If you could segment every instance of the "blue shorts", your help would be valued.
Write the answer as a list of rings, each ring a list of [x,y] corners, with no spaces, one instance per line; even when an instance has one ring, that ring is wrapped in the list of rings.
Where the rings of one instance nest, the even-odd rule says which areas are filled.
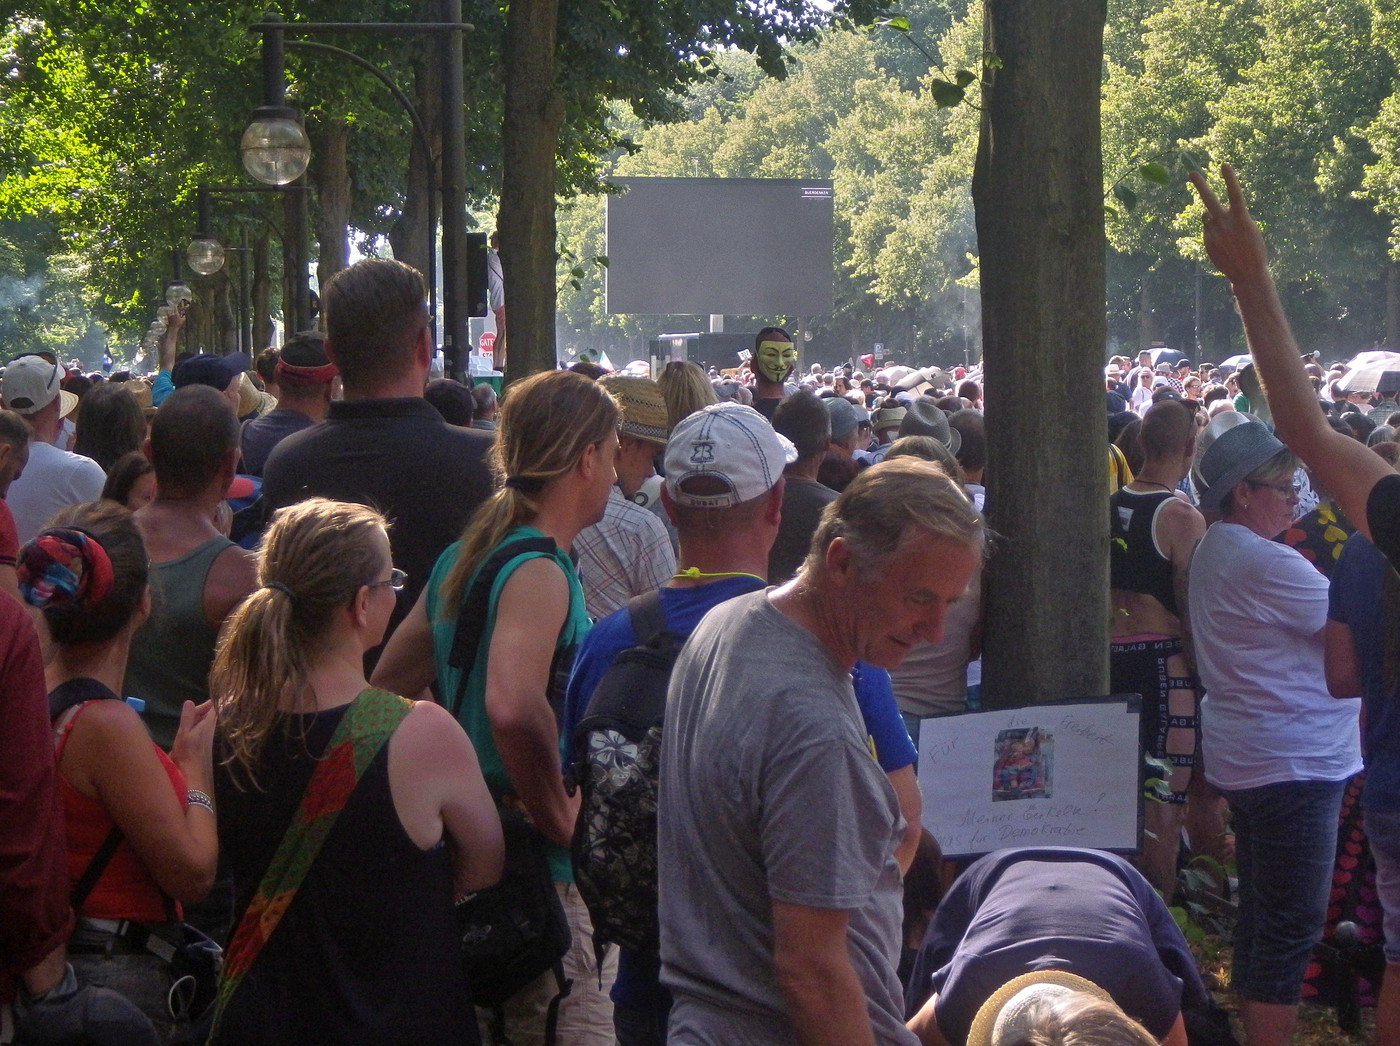
[[[1247,789],[1222,790],[1228,801],[1236,842],[1239,900],[1231,975],[1232,988],[1248,1001],[1292,1006],[1299,1001],[1300,989],[1313,947],[1322,937],[1334,868],[1341,800],[1348,781],[1331,782],[1284,782]]]

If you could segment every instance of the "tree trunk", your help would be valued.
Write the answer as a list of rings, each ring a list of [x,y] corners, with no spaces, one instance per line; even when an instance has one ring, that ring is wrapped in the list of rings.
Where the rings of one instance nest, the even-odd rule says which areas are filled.
[[[435,164],[436,159],[425,155],[415,133],[411,142],[409,164],[406,174],[405,202],[402,211],[388,234],[395,258],[413,266],[426,275],[430,267],[428,262],[429,252],[435,248],[436,229],[429,229],[430,164]],[[425,125],[435,154],[440,150],[441,118],[441,68],[430,48],[415,63],[415,105]]]
[[[984,702],[993,709],[1106,693],[1109,609],[1105,410],[1103,406],[1101,364],[1106,338],[1102,163],[1100,137],[1100,93],[1104,0],[987,0],[984,46],[1003,66],[987,72],[973,189],[980,254],[989,451],[987,493],[990,526],[1001,536],[987,565]]]
[[[1400,345],[1400,265],[1391,260],[1386,267],[1385,285],[1386,291],[1385,326],[1385,346],[1393,351]]]
[[[498,223],[505,290],[509,350],[506,379],[513,380],[556,366],[555,328],[556,292],[555,155],[563,114],[563,99],[556,87],[556,37],[559,0],[515,0],[510,4],[504,53],[505,97],[503,128],[503,184]]]
[[[313,151],[317,196],[316,234],[319,247],[317,270],[318,285],[322,287],[338,272],[347,267],[349,258],[348,227],[352,187],[347,164],[348,125],[343,119],[318,121],[316,143]]]
[[[1140,288],[1140,334],[1138,348],[1148,347],[1158,344],[1160,340],[1160,329],[1150,282],[1151,274],[1144,271],[1141,279]]]
[[[253,317],[251,353],[255,354],[273,343],[274,331],[271,316],[271,294],[272,282],[269,263],[269,232],[265,227],[253,244],[252,288],[251,293]]]

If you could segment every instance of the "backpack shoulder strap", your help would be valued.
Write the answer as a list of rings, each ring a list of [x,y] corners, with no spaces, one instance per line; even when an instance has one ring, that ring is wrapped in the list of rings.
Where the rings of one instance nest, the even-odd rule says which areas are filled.
[[[456,716],[460,706],[468,679],[478,657],[480,643],[486,628],[490,610],[490,596],[496,577],[511,560],[525,554],[552,555],[557,546],[552,538],[519,538],[499,546],[486,558],[478,569],[460,607],[448,663],[460,671],[459,685],[448,710]]]
[[[411,700],[374,688],[366,688],[349,706],[317,763],[294,815],[253,897],[234,932],[225,956],[213,1020],[215,1033],[226,1006],[292,902],[361,777],[413,706]]]
[[[631,598],[626,605],[630,622],[638,645],[645,645],[667,630],[667,625],[660,602],[660,589],[656,589]]]
[[[117,695],[97,680],[87,677],[71,679],[58,685],[48,695],[49,716],[51,723],[55,722],[68,710],[87,701],[105,699],[119,699]]]

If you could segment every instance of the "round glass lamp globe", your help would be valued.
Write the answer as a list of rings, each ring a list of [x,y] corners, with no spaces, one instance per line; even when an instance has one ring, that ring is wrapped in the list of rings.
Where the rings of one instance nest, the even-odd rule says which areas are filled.
[[[225,250],[218,241],[207,237],[197,237],[189,245],[186,252],[186,260],[189,268],[197,274],[203,276],[211,275],[219,271],[225,263]]]
[[[309,139],[298,122],[289,118],[253,119],[243,134],[240,145],[240,153],[245,170],[257,181],[271,185],[283,185],[293,182],[304,173],[310,162],[311,151]]]
[[[193,292],[189,286],[182,281],[176,281],[168,286],[166,290],[166,302],[172,309],[182,302],[190,302],[193,298]]]

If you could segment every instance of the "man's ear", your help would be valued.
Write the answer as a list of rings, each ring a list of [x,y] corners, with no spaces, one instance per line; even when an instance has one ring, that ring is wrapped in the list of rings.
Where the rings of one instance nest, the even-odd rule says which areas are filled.
[[[669,493],[668,489],[662,484],[660,495],[662,505],[668,519],[673,527],[677,525],[676,512],[676,506]]]
[[[143,454],[148,461],[153,463],[152,446],[152,442],[149,434],[143,441],[141,449]]]
[[[586,480],[591,480],[598,465],[600,445],[596,443],[590,443],[585,448],[576,467],[581,477]]]
[[[830,575],[837,580],[839,585],[844,585],[854,577],[854,559],[851,547],[844,537],[838,536],[831,541],[825,552],[825,565]]]
[[[781,477],[770,492],[764,514],[764,522],[769,525],[775,527],[779,526],[781,522],[781,510],[785,485],[785,478]]]

